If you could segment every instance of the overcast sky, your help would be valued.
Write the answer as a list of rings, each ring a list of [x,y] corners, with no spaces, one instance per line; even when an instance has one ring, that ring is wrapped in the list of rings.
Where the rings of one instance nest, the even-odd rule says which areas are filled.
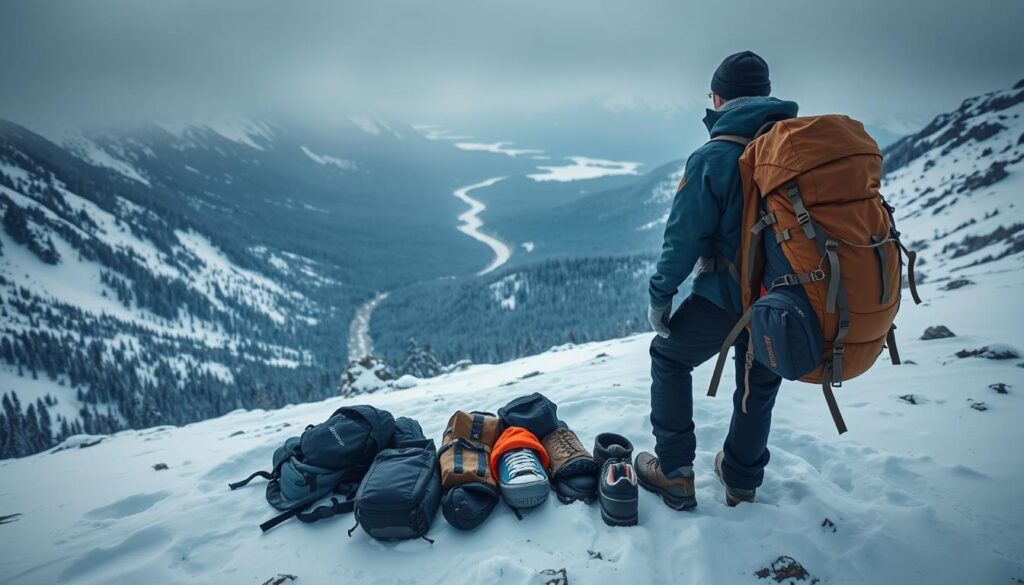
[[[321,114],[381,113],[416,121],[539,112],[585,100],[637,107],[704,107],[711,73],[725,55],[748,48],[762,54],[771,66],[774,94],[801,101],[805,112],[841,111],[898,125],[918,121],[955,106],[965,96],[1009,86],[1024,75],[1024,0],[778,0],[772,1],[596,0],[454,0],[443,2],[416,0],[317,1],[275,0],[0,0],[0,116],[40,130],[241,113],[258,115],[279,112]]]

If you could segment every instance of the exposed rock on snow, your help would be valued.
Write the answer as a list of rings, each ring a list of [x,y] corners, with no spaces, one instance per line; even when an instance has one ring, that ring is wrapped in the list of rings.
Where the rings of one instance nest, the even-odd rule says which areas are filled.
[[[348,397],[365,394],[370,394],[389,386],[389,383],[397,378],[384,358],[372,356],[367,356],[352,362],[342,376],[340,392],[342,396]]]
[[[955,335],[949,328],[944,325],[939,325],[937,326],[931,326],[926,329],[920,339],[925,340],[939,339],[946,338],[955,337]]]
[[[15,514],[4,515],[0,516],[0,525],[7,524],[12,522],[16,522],[22,514],[20,513],[13,513]]]
[[[264,581],[262,585],[282,585],[287,582],[296,580],[298,578],[294,575],[288,574],[279,574],[265,581]]]
[[[959,289],[974,284],[974,281],[964,278],[960,278],[958,279],[952,280],[946,283],[946,285],[942,287],[942,290],[950,291]]]
[[[755,572],[756,576],[762,579],[770,578],[779,583],[784,583],[807,582],[813,585],[819,583],[819,579],[812,577],[802,565],[790,556],[780,556],[767,567],[765,567]]]
[[[989,385],[989,388],[993,390],[999,394],[1008,394],[1009,385],[1001,382],[1000,383],[996,383]]]
[[[957,352],[956,357],[961,358],[974,357],[978,357],[995,360],[1000,360],[1015,359],[1021,356],[1015,348],[1005,344],[993,344],[977,349],[964,349]]]

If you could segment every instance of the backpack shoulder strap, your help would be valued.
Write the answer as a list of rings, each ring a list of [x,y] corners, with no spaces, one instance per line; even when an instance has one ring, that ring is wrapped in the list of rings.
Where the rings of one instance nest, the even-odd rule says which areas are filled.
[[[719,141],[726,141],[735,143],[745,147],[751,142],[751,139],[740,135],[725,134],[721,134],[711,138],[708,142]]]

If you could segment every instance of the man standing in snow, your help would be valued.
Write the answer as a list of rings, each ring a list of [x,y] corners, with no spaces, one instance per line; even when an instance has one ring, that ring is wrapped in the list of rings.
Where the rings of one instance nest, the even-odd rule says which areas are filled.
[[[656,454],[639,453],[635,465],[640,485],[660,495],[671,508],[686,510],[696,506],[693,465],[696,449],[695,426],[693,420],[692,369],[719,353],[719,349],[739,317],[740,293],[733,262],[741,240],[742,189],[738,160],[744,149],[740,143],[714,139],[719,136],[752,138],[765,123],[797,116],[797,103],[771,98],[767,63],[753,52],[745,51],[727,57],[715,71],[711,83],[713,107],[703,119],[712,139],[689,156],[665,229],[664,242],[656,273],[650,278],[650,323],[657,335],[651,343],[651,414]],[[725,486],[727,504],[753,501],[769,459],[767,444],[772,411],[781,378],[756,361],[749,372],[750,393],[746,403],[746,413],[741,412],[742,388],[736,389],[731,423],[724,447],[715,460],[716,473]],[[681,285],[697,265],[692,292],[672,314],[672,299]],[[743,381],[747,338],[746,332],[735,342],[737,380]]]

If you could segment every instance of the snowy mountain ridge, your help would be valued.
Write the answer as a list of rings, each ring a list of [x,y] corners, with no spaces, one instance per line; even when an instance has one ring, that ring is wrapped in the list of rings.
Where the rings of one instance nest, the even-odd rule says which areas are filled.
[[[885,151],[886,176],[881,190],[896,208],[898,226],[924,258],[923,269],[929,278],[954,279],[957,275],[972,273],[980,266],[1006,259],[1012,268],[1019,268],[1024,247],[1024,214],[1021,209],[1020,196],[1024,186],[1024,79],[1011,89],[993,92],[965,100],[956,111],[938,116],[922,130],[895,143]]]

